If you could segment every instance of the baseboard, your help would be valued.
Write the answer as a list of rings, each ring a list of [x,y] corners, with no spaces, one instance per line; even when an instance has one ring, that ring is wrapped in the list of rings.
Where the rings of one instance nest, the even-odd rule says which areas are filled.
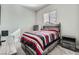
[[[77,47],[75,52],[79,52],[79,49]]]

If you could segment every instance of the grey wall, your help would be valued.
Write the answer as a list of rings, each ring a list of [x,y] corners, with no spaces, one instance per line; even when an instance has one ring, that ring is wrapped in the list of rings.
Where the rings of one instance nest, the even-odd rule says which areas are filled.
[[[62,35],[66,35],[73,36],[77,38],[77,48],[79,48],[79,43],[78,32],[77,27],[78,29],[78,21],[76,20],[79,20],[78,13],[79,12],[78,9],[78,5],[67,5],[69,4],[63,5],[64,4],[60,5],[50,5],[47,7],[42,9],[37,12],[37,22],[36,23],[41,25],[42,23],[43,25],[43,14],[47,12],[49,12],[55,9],[57,10],[57,21],[60,22],[61,22],[61,27]]]
[[[0,6],[0,25],[1,23],[1,4]]]
[[[8,5],[3,4],[5,5],[1,5],[1,29],[4,30],[2,29],[7,30],[9,30],[10,34],[11,33],[19,28],[25,30],[25,31],[32,30],[32,27],[35,23],[35,12],[24,7],[20,5],[15,5],[17,4],[13,5],[8,4],[10,5],[6,4]]]
[[[78,48],[79,46],[79,4],[78,6],[78,11],[77,15],[78,13],[77,17],[78,15],[77,24],[77,30],[76,33],[77,31],[76,37],[77,35],[77,42],[76,40],[77,44],[76,42]]]

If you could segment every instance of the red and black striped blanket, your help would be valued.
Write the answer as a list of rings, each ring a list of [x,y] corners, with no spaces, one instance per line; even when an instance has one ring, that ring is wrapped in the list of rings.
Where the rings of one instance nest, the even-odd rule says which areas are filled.
[[[22,37],[21,38],[21,43],[22,43],[29,46],[35,53],[36,51],[36,54],[41,55],[43,52],[46,46],[50,43],[58,38],[59,34],[57,31],[34,31],[31,33],[27,32],[23,33]]]

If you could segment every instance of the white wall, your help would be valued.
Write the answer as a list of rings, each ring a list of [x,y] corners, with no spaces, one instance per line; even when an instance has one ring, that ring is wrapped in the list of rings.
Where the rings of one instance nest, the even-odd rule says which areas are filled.
[[[32,30],[32,27],[35,23],[35,12],[24,7],[20,5],[7,5],[9,4],[5,5],[6,4],[2,5],[1,6],[1,29],[8,30],[9,30],[10,34],[11,33],[19,28],[23,28],[23,30],[28,31],[28,30]]]
[[[79,48],[79,39],[77,34],[78,32],[77,28],[78,24],[77,26],[78,14],[78,5],[67,5],[69,4],[65,5],[61,4],[63,5],[49,5],[49,6],[42,9],[37,12],[37,24],[41,24],[39,25],[43,24],[43,14],[47,12],[49,12],[55,9],[57,10],[57,21],[60,22],[61,22],[61,27],[62,35],[68,35],[73,36],[77,38],[77,48]]]

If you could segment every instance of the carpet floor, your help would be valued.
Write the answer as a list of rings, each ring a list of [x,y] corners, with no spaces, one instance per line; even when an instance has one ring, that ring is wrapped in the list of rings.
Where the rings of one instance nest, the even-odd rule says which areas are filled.
[[[52,50],[52,51],[47,54],[50,55],[79,55],[79,52],[75,52],[68,49],[62,47],[58,45]],[[20,44],[16,46],[17,48],[17,55],[27,55],[25,53],[22,49]]]

